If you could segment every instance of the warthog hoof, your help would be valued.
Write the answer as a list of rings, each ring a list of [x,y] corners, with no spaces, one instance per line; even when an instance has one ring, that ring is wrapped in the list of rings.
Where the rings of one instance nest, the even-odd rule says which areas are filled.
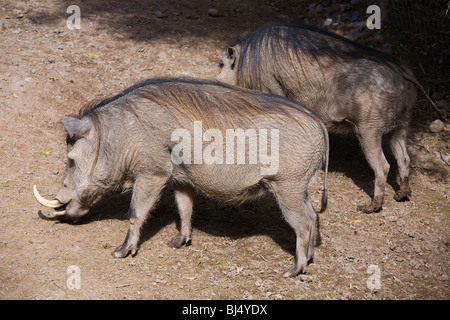
[[[394,199],[399,202],[405,201],[409,201],[409,198],[411,194],[411,190],[410,189],[408,190],[401,190],[397,191],[394,195]]]
[[[382,210],[382,205],[384,201],[383,196],[375,196],[372,201],[369,205],[358,205],[357,208],[358,211],[362,211],[365,213],[369,213],[378,212]]]
[[[118,258],[123,258],[127,257],[130,252],[133,257],[137,252],[137,247],[131,247],[127,245],[125,243],[123,244],[117,248],[111,253],[113,257]]]
[[[397,201],[409,201],[409,197],[411,196],[411,189],[407,178],[405,178],[400,184],[400,188],[394,195],[394,199]]]
[[[295,263],[295,265],[288,270],[283,276],[285,278],[291,277],[295,277],[299,274],[301,273],[305,273],[306,269],[306,263],[301,264]]]
[[[168,242],[168,245],[173,248],[179,248],[184,244],[188,245],[190,243],[191,239],[187,238],[184,236],[180,234],[179,234],[174,237]]]

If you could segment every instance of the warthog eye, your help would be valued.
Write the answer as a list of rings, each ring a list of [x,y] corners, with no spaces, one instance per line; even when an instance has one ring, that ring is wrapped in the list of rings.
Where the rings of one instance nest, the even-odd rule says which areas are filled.
[[[219,60],[218,62],[220,70],[221,69],[224,67],[224,64],[222,60]]]

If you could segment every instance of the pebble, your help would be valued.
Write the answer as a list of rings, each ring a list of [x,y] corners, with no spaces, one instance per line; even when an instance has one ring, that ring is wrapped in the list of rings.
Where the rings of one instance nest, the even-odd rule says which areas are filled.
[[[208,11],[208,15],[212,17],[219,17],[219,11],[215,8],[209,8]]]
[[[387,220],[390,222],[395,222],[397,221],[397,217],[394,215],[390,215],[386,217],[386,221]]]
[[[243,299],[248,300],[253,300],[253,296],[247,291],[244,291],[243,294]]]
[[[310,275],[300,274],[299,277],[300,280],[304,282],[309,282],[313,281],[313,276]]]
[[[438,120],[435,120],[431,123],[429,128],[431,132],[435,133],[440,132],[444,130],[444,124],[441,120],[437,119]]]
[[[327,18],[324,23],[323,25],[325,26],[329,26],[332,22],[333,20],[331,18]]]
[[[164,14],[160,11],[159,10],[155,12],[155,16],[158,18],[163,18],[164,16]]]
[[[53,58],[49,57],[47,59],[49,63],[55,63],[55,60]]]
[[[158,279],[154,281],[156,282],[155,283],[167,284],[168,282],[168,280],[164,279]]]

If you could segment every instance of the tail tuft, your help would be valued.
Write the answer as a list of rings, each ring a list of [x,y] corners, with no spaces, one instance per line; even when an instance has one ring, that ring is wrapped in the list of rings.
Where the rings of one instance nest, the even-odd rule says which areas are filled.
[[[319,209],[318,213],[322,213],[327,209],[328,199],[328,192],[326,188],[325,188],[322,194],[321,204],[320,211]]]

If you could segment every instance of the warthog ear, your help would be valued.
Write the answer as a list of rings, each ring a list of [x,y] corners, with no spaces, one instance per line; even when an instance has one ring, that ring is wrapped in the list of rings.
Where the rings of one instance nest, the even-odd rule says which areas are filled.
[[[78,139],[82,137],[90,131],[91,127],[91,122],[86,118],[82,118],[81,120],[73,117],[66,116],[61,119],[61,121],[65,127],[70,139]]]
[[[232,60],[231,67],[231,69],[234,69],[236,60],[238,58],[239,52],[239,47],[237,46],[233,47],[228,47],[227,51],[229,60]]]

